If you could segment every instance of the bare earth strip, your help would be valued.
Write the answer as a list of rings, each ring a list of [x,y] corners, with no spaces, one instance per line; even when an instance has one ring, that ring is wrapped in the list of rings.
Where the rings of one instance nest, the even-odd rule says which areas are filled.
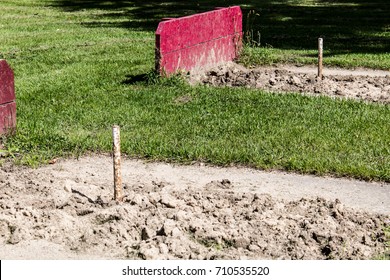
[[[122,166],[125,200],[120,205],[112,201],[113,191],[113,179],[112,160],[110,156],[91,156],[78,159],[60,160],[55,164],[35,169],[8,166],[0,170],[0,259],[9,259],[210,259],[365,259],[377,256],[386,252],[386,239],[383,228],[390,223],[390,184],[377,182],[366,182],[336,178],[323,178],[276,172],[266,172],[247,168],[235,167],[226,168],[197,165],[185,166],[162,163],[150,163],[139,160],[124,160]]]
[[[371,69],[362,68],[358,68],[353,70],[342,68],[333,68],[335,67],[329,68],[325,67],[323,70],[323,75],[328,76],[328,75],[337,76],[355,76],[378,77],[383,77],[390,76],[390,71]],[[305,66],[287,65],[280,65],[278,68],[295,73],[312,74],[317,75],[318,69],[313,66],[309,66],[303,65]]]
[[[317,96],[322,95],[338,98],[348,98],[362,100],[372,102],[378,102],[386,104],[390,104],[390,71],[363,69],[352,70],[333,68],[324,68],[323,74],[323,79],[317,78],[317,72],[316,68],[307,66],[299,67],[291,65],[281,65],[273,67],[259,67],[252,69],[248,69],[239,64],[231,63],[227,63],[213,68],[194,72],[188,77],[190,84],[203,84],[213,86],[244,87],[260,89],[272,92],[297,92],[305,94]]]

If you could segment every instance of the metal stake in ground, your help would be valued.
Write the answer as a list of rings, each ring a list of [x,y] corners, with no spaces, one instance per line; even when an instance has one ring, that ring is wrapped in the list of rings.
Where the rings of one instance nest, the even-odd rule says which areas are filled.
[[[323,40],[322,38],[318,38],[318,78],[322,80],[323,74],[322,75],[323,65]]]
[[[119,202],[123,201],[122,181],[121,172],[121,164],[120,143],[120,127],[116,125],[114,125],[112,129],[113,141],[113,154],[114,176],[114,200],[118,201]]]

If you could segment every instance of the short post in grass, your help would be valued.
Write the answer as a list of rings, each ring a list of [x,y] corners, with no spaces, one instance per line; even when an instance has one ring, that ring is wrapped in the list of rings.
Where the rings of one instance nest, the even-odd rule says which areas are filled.
[[[322,71],[323,73],[323,38],[318,38],[318,77],[321,81],[322,79],[323,75]]]
[[[112,129],[113,141],[113,154],[114,176],[114,200],[115,200],[119,202],[123,201],[122,179],[121,174],[121,163],[120,142],[120,127],[116,125],[114,125]]]

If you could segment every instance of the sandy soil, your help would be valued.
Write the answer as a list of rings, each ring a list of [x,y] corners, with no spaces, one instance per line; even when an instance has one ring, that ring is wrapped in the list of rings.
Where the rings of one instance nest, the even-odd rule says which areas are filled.
[[[261,67],[253,69],[247,69],[240,65],[233,63],[228,63],[210,69],[194,72],[189,77],[190,84],[198,84],[198,83],[215,86],[245,87],[262,89],[273,92],[298,92],[311,95],[324,95],[339,98],[347,98],[358,99],[373,102],[390,103],[390,71],[386,71],[363,69],[350,70],[333,68],[325,68],[323,74],[323,79],[317,78],[317,68],[305,66],[301,67],[286,65],[280,65],[276,67]]]
[[[0,171],[0,259],[231,259],[368,259],[387,252],[383,228],[390,224],[390,184],[308,176],[275,172],[268,172],[238,167],[220,168],[201,165],[183,166],[161,163],[149,163],[138,160],[123,160],[122,168],[125,198],[121,205],[113,201],[113,177],[111,156],[87,156],[79,159],[59,160],[54,164],[35,169],[4,165]]]

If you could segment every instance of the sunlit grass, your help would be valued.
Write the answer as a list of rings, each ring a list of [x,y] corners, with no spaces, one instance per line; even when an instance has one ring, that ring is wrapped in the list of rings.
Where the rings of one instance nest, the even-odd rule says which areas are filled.
[[[101,8],[65,9],[52,5],[61,1],[26,0],[0,2],[0,57],[7,59],[15,73],[18,127],[16,136],[2,140],[14,161],[33,166],[58,156],[78,156],[88,152],[109,152],[111,148],[111,126],[118,123],[121,127],[123,153],[135,157],[183,162],[202,161],[221,165],[238,164],[267,169],[279,169],[305,173],[350,176],[361,179],[390,181],[389,105],[367,104],[355,101],[347,101],[308,97],[296,94],[278,95],[255,90],[199,87],[190,87],[179,78],[161,79],[153,74],[154,60],[154,31],[147,28],[123,26],[122,23],[133,24],[130,11],[135,7],[120,7],[115,10],[105,10]],[[280,48],[247,44],[240,61],[248,64],[299,63],[314,63],[316,58],[315,47],[307,49]],[[356,52],[335,54],[330,50],[325,50],[325,64],[352,67],[360,66],[386,68],[390,59],[388,53],[362,53]],[[144,19],[134,18],[136,23]]]

